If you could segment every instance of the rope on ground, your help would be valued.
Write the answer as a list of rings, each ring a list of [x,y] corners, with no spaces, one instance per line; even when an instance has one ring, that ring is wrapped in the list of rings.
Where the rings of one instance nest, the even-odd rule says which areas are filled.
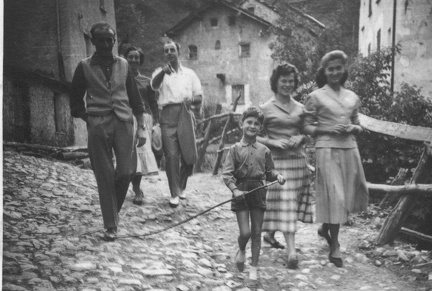
[[[164,228],[139,235],[127,235],[117,236],[116,240],[126,238],[141,238],[152,236],[164,232],[168,230],[186,223],[210,211],[227,203],[232,201],[238,198],[232,198],[211,207],[195,215],[183,220],[179,222],[168,226]],[[254,192],[261,189],[267,188],[272,185],[278,182],[277,180],[261,186],[260,186],[249,191],[244,193],[243,196],[245,196]],[[34,235],[42,235],[46,236],[57,235],[63,235],[60,233],[54,233],[56,234],[48,233],[31,233]],[[90,234],[94,234],[96,232],[85,232],[78,235],[73,235],[78,237]],[[23,238],[17,239],[5,239],[2,241],[9,241],[22,240]],[[33,239],[36,237],[28,237],[23,239]]]

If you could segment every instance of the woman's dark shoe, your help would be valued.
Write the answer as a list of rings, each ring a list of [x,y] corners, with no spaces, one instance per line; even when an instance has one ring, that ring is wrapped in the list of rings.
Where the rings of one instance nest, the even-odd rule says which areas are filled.
[[[320,236],[326,239],[327,242],[330,247],[331,247],[332,241],[330,236],[328,232],[329,231],[325,232],[322,228],[322,225],[318,230],[317,232],[319,236]]]
[[[298,260],[296,255],[290,255],[292,256],[288,256],[288,261],[287,265],[288,269],[298,269]]]
[[[329,261],[335,265],[335,266],[339,268],[343,267],[343,262],[341,258],[336,258],[331,256],[331,254],[329,254]]]
[[[245,262],[240,260],[239,258],[240,254],[240,250],[238,250],[236,254],[235,259],[237,269],[241,272],[243,272],[245,268]]]
[[[284,246],[279,242],[273,238],[272,240],[270,237],[269,237],[265,235],[264,236],[263,240],[267,243],[271,245],[271,247],[278,249],[283,249],[286,247]]]
[[[142,191],[140,189],[140,193],[139,194],[135,194],[135,196],[132,202],[133,204],[138,205],[142,205],[143,203],[143,198],[144,196]]]

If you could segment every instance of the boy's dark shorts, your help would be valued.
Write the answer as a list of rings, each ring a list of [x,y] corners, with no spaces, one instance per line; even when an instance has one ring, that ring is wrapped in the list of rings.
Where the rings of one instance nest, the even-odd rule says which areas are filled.
[[[237,211],[246,210],[259,209],[266,210],[266,194],[267,190],[264,188],[259,190],[258,190],[244,196],[238,199],[234,199],[231,203],[231,211]],[[265,184],[263,181],[257,181],[247,180],[245,181],[238,182],[237,186],[239,190],[244,191],[249,191]]]

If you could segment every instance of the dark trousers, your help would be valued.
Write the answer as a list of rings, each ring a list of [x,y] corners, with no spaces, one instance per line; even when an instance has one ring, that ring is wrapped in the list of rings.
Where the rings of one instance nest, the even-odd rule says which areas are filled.
[[[163,149],[165,157],[165,168],[172,197],[178,197],[186,187],[188,177],[193,173],[193,165],[186,165],[182,157],[180,147],[177,130],[180,115],[182,107],[180,103],[179,104],[171,105],[164,106],[160,116],[160,122],[161,128]]]
[[[108,115],[102,116],[89,116],[87,124],[88,136],[88,148],[90,159],[97,183],[102,214],[105,228],[115,228],[118,224],[118,214],[125,199],[132,173],[131,165],[133,148],[133,124],[120,120],[114,112]],[[116,166],[114,168],[113,157],[114,152],[116,159]]]

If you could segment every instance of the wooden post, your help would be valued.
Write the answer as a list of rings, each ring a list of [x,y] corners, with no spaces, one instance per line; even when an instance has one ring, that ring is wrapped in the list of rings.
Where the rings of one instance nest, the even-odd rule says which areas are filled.
[[[395,195],[390,192],[388,192],[382,200],[379,206],[382,209],[390,205],[393,205],[398,198],[400,197],[399,195]],[[402,168],[400,168],[398,173],[391,183],[391,185],[402,185],[404,182],[408,169]]]
[[[399,201],[395,207],[384,222],[377,240],[377,243],[380,245],[386,244],[393,241],[395,237],[401,228],[402,225],[406,220],[413,208],[415,204],[416,196],[405,194],[401,196]],[[412,178],[410,184],[422,183],[426,183],[431,180],[432,164],[432,156],[428,154],[428,148],[425,149],[416,168]]]
[[[212,121],[214,120],[210,120],[207,126],[205,134],[203,141],[200,146],[198,152],[198,156],[197,161],[195,167],[196,172],[202,172],[201,168],[203,163],[205,159],[206,150],[208,146],[210,140],[211,134],[213,131],[215,122]],[[219,104],[218,103],[215,114],[217,115],[219,114],[221,109],[221,105]]]
[[[217,158],[213,168],[213,175],[217,175],[218,174],[218,170],[220,166],[223,155],[223,150],[225,143],[225,137],[228,126],[232,121],[233,117],[232,113],[226,122],[222,132],[220,144],[219,145],[219,149],[217,153]],[[232,111],[235,112],[239,101],[241,96],[241,92],[240,91],[237,97],[234,102]]]

